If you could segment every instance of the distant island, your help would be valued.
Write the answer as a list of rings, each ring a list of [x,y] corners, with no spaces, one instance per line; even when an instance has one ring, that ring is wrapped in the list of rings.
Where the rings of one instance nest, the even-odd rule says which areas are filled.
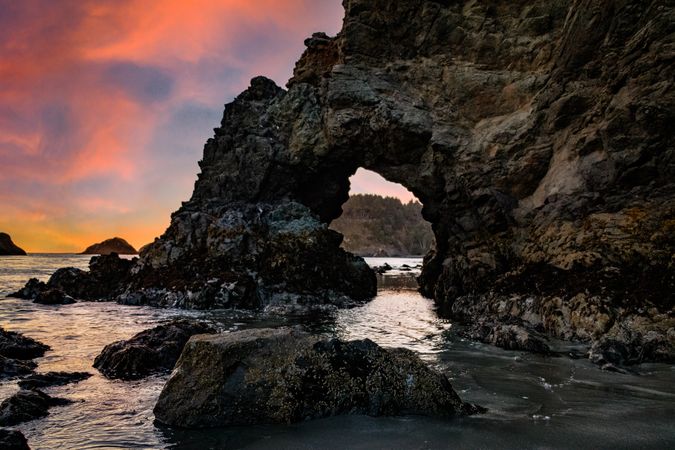
[[[17,255],[21,256],[26,255],[25,251],[16,245],[14,243],[11,238],[9,234],[0,231],[0,256],[13,256]]]
[[[127,241],[118,237],[116,237],[90,246],[80,254],[89,255],[107,255],[112,253],[116,253],[122,255],[134,255],[138,253],[134,247],[130,245]]]
[[[426,254],[433,245],[434,239],[430,223],[426,222],[421,215],[422,205],[418,202],[403,203],[397,198],[366,194],[353,195],[343,206],[343,214],[331,224],[331,228],[344,235],[343,249],[361,256],[387,256],[391,257],[421,255]]]

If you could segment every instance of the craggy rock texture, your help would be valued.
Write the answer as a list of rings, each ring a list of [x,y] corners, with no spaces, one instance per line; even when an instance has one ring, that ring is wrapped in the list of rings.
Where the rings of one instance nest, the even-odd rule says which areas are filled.
[[[412,351],[401,349],[384,349],[369,340],[344,342],[337,340],[326,340],[287,328],[250,330],[210,336],[195,336],[188,343],[171,377],[165,386],[154,409],[156,419],[163,424],[184,427],[211,427],[265,423],[289,423],[344,414],[392,415],[417,414],[445,417],[479,412],[481,408],[461,402],[445,376],[430,369]]]
[[[0,429],[0,448],[7,450],[30,450],[30,449],[24,436],[20,431],[12,430]]]
[[[122,238],[115,237],[90,246],[81,253],[85,255],[108,255],[114,253],[122,255],[134,255],[138,253],[135,248]]]
[[[144,331],[127,340],[115,342],[106,346],[94,361],[94,365],[105,377],[128,380],[141,379],[152,374],[168,372],[172,370],[182,351],[191,336],[198,334],[215,333],[214,329],[205,323],[177,320],[167,324],[158,326],[152,329]]]
[[[0,426],[10,426],[33,420],[47,416],[49,408],[56,406],[64,406],[72,403],[70,400],[54,398],[38,390],[22,390],[6,399],[0,405]]]
[[[25,251],[19,247],[15,245],[10,236],[6,233],[0,232],[0,256],[6,255],[11,256],[20,256],[27,255]]]
[[[420,281],[422,293],[435,299],[442,313],[470,323],[482,318],[507,325],[516,319],[549,335],[594,343],[606,336],[638,354],[646,341],[659,344],[641,360],[672,359],[675,340],[675,146],[674,41],[675,5],[667,0],[514,0],[435,1],[346,0],[343,30],[334,38],[319,32],[310,38],[286,91],[262,76],[225,108],[223,120],[206,146],[192,198],[173,214],[170,228],[142,252],[127,289],[119,297],[120,302],[200,308],[231,306],[254,308],[272,305],[351,304],[347,299],[363,301],[375,293],[375,278],[362,261],[339,250],[340,236],[325,227],[338,216],[348,196],[350,176],[361,166],[409,188],[423,204],[422,215],[432,224],[436,245],[426,258]]]

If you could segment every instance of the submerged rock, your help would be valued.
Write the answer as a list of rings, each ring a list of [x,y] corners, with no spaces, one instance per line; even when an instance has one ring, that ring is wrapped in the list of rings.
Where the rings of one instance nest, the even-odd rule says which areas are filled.
[[[14,430],[0,429],[0,448],[7,450],[30,450],[26,439],[23,434],[19,431]]]
[[[89,373],[83,372],[49,372],[45,373],[39,373],[27,376],[18,382],[19,388],[33,390],[47,387],[58,386],[79,382],[87,379],[93,376]]]
[[[31,373],[36,369],[37,365],[35,362],[27,360],[20,360],[6,357],[0,355],[0,379],[12,378],[27,375]]]
[[[22,256],[27,255],[25,251],[19,247],[15,245],[10,236],[6,233],[0,232],[0,257],[5,255],[10,256]]]
[[[216,331],[212,327],[204,323],[185,320],[177,320],[139,333],[130,339],[108,344],[96,358],[93,366],[108,378],[130,380],[143,378],[155,373],[165,373],[171,371],[190,337],[197,334],[213,333]]]
[[[127,241],[119,237],[115,237],[87,247],[81,254],[88,255],[109,255],[113,253],[121,255],[134,255],[138,253],[134,247],[130,245]]]
[[[49,408],[56,406],[64,406],[72,403],[70,400],[54,398],[38,390],[22,390],[0,403],[0,426],[10,426],[33,420],[47,416]]]
[[[35,340],[19,333],[7,331],[0,326],[0,356],[8,358],[23,360],[28,360],[43,356],[46,351],[50,349],[50,347]]]
[[[479,412],[481,408],[461,402],[445,375],[431,369],[411,351],[402,349],[385,349],[368,340],[344,342],[334,339],[328,340],[290,329],[258,329],[208,336],[195,336],[188,342],[171,377],[165,386],[154,409],[156,419],[161,423],[174,426],[194,428],[265,423],[289,423],[343,414],[365,414],[375,416],[413,414],[447,417]]]

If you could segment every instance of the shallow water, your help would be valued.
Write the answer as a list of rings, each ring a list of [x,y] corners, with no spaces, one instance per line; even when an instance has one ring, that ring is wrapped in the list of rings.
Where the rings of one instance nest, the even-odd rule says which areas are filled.
[[[363,307],[341,311],[333,317],[323,319],[258,317],[235,311],[183,311],[124,306],[108,303],[83,303],[57,307],[43,306],[17,299],[0,299],[0,324],[8,330],[19,331],[50,345],[54,349],[38,360],[40,370],[90,371],[95,376],[78,384],[48,389],[48,393],[78,401],[73,405],[51,409],[49,417],[16,427],[23,431],[33,449],[152,448],[200,449],[221,448],[300,449],[384,448],[417,449],[454,448],[675,448],[675,369],[668,365],[644,365],[637,374],[605,373],[584,360],[549,358],[512,352],[462,340],[456,334],[454,325],[435,316],[432,302],[411,291],[386,291]],[[414,350],[429,363],[447,372],[462,398],[489,408],[487,415],[455,420],[436,420],[422,417],[376,418],[357,416],[333,418],[289,426],[265,426],[198,431],[173,430],[155,427],[152,408],[167,377],[157,377],[135,382],[109,381],[90,368],[94,358],[105,345],[175,317],[196,317],[208,320],[224,331],[254,327],[300,324],[310,331],[348,339],[369,338],[384,346],[402,346]],[[69,265],[86,269],[89,257],[68,255],[33,255],[26,257],[0,257],[0,298],[22,286],[31,275],[45,280],[54,269]],[[15,381],[0,382],[0,400],[18,390]],[[420,261],[389,260],[389,263],[415,265]]]

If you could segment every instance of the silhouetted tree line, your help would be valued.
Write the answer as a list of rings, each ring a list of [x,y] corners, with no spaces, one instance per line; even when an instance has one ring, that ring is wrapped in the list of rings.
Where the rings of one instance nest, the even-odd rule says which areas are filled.
[[[403,203],[397,198],[366,194],[353,195],[343,206],[343,214],[331,224],[331,228],[343,234],[345,238],[342,247],[353,253],[363,256],[401,256],[424,255],[432,247],[434,240],[431,225],[423,219],[421,214],[422,206],[418,201]]]

